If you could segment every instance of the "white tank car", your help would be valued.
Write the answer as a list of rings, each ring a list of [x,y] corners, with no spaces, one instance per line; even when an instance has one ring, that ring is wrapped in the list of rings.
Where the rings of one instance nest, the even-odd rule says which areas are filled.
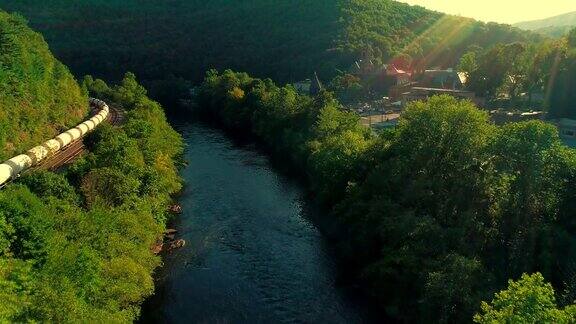
[[[9,165],[12,169],[12,178],[15,178],[19,173],[33,165],[33,161],[32,160],[28,155],[24,154],[15,157],[3,163]]]
[[[52,139],[47,141],[42,145],[47,149],[48,153],[48,156],[50,156],[56,153],[61,147],[61,146],[60,142],[56,139]]]
[[[98,116],[95,116],[91,118],[90,121],[91,121],[96,125],[97,125],[102,121],[98,118],[96,117]]]
[[[76,126],[76,129],[80,130],[81,135],[79,136],[81,137],[88,133],[89,131],[89,130],[88,126],[84,123],[83,123]]]
[[[79,139],[87,133],[92,130],[105,120],[109,112],[109,108],[106,103],[98,99],[90,98],[89,101],[90,105],[99,109],[99,113],[88,120],[48,141],[41,145],[28,150],[26,154],[21,154],[6,161],[0,165],[0,185],[4,184],[9,180],[17,177],[23,171],[40,162],[49,156],[54,154],[68,145],[72,142]]]
[[[102,121],[103,121],[107,118],[105,118],[105,114],[102,112],[97,115],[95,116],[97,117]]]
[[[0,164],[0,184],[3,184],[9,180],[13,177],[13,169],[8,164],[2,163],[4,164]]]
[[[67,133],[69,132],[64,132],[56,137],[55,139],[59,142],[60,146],[60,150],[61,149],[65,147],[71,143],[73,139],[71,134]]]
[[[49,152],[48,151],[44,146],[37,146],[27,151],[27,155],[29,156],[32,161],[32,165],[36,165],[47,157]]]
[[[83,123],[88,127],[89,131],[91,131],[95,128],[97,124],[93,121],[91,120],[89,120]]]
[[[82,134],[81,130],[80,130],[77,128],[73,128],[69,130],[66,133],[70,134],[72,141],[74,141],[80,138],[81,138]]]

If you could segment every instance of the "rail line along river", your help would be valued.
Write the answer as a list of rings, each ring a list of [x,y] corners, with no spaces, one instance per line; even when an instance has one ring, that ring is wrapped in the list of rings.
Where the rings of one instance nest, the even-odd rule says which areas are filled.
[[[197,123],[175,125],[183,135],[187,144],[186,158],[191,164],[181,172],[187,184],[180,201],[184,211],[173,225],[187,243],[185,247],[166,256],[164,266],[157,275],[157,287],[155,295],[145,303],[140,322],[199,323],[358,323],[367,321],[365,307],[336,284],[336,266],[332,250],[318,230],[309,219],[313,216],[300,185],[275,171],[262,153],[250,146],[236,145],[219,130]]]

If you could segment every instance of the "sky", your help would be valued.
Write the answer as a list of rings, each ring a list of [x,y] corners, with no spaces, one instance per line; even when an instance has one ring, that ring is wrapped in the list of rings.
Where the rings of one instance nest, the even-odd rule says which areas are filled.
[[[576,11],[576,0],[396,0],[398,1],[421,6],[434,10],[450,14],[474,18],[478,20],[512,24],[523,21],[542,19],[570,12]]]

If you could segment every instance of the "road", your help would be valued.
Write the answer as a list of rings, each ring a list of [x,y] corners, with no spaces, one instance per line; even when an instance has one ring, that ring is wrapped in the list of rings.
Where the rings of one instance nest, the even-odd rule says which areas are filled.
[[[37,170],[42,170],[55,171],[65,166],[70,164],[83,154],[85,150],[83,139],[82,138],[70,144],[64,149],[58,152],[52,156],[46,159],[40,164],[26,171],[25,173]],[[118,107],[110,105],[110,110],[107,121],[116,126],[120,125],[123,121],[124,116]]]

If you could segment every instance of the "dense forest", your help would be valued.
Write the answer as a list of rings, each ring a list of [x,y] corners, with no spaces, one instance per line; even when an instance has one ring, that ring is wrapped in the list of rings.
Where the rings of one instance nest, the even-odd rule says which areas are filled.
[[[160,258],[152,254],[151,248],[162,234],[168,216],[167,209],[172,194],[182,188],[176,165],[184,148],[180,136],[170,127],[159,104],[149,99],[132,74],[127,74],[119,85],[109,88],[104,81],[86,78],[80,87],[65,66],[53,58],[41,36],[27,28],[24,18],[0,12],[0,127],[1,156],[5,157],[52,137],[56,131],[75,123],[84,117],[88,109],[88,94],[100,97],[125,110],[125,121],[121,128],[103,124],[84,141],[89,152],[62,173],[39,171],[26,174],[0,191],[0,322],[130,322],[138,317],[141,302],[154,291],[152,272],[160,263]]]
[[[3,160],[32,147],[42,141],[53,137],[59,131],[66,129],[80,121],[87,113],[87,98],[65,66],[53,57],[41,35],[28,28],[25,20],[22,16],[8,14],[0,10],[0,108],[0,159]]]
[[[237,132],[254,134],[276,155],[291,163],[296,170],[303,170],[317,199],[327,206],[344,233],[339,247],[348,267],[353,268],[368,293],[375,297],[389,316],[405,321],[467,322],[478,311],[477,322],[489,322],[494,318],[514,321],[514,316],[544,316],[540,309],[519,304],[532,301],[522,296],[533,295],[546,301],[555,323],[576,321],[574,307],[558,308],[575,302],[574,254],[576,247],[573,213],[575,192],[576,152],[562,145],[554,126],[538,121],[495,126],[489,121],[488,114],[479,110],[470,103],[445,96],[411,104],[404,113],[397,128],[376,135],[361,125],[356,115],[342,111],[339,103],[326,91],[313,98],[299,95],[292,86],[278,87],[270,79],[262,80],[228,70],[221,74],[215,71],[209,71],[197,95],[197,109]],[[479,309],[481,300],[490,300],[495,292],[505,288],[508,279],[519,279],[523,274],[541,272],[558,292],[558,307],[552,287],[536,274],[510,286],[511,292],[503,292],[492,302]]]
[[[173,85],[181,85],[181,93],[186,92],[182,79],[198,82],[209,68],[243,70],[260,77],[269,77],[278,82],[285,83],[307,79],[317,70],[322,79],[329,80],[340,70],[348,70],[355,60],[364,58],[379,62],[385,62],[399,55],[409,58],[422,66],[455,66],[462,54],[472,48],[487,48],[497,43],[540,40],[540,36],[505,25],[481,23],[467,18],[451,16],[389,0],[280,0],[276,1],[254,0],[230,1],[226,0],[206,1],[175,0],[169,1],[141,0],[81,0],[77,1],[51,0],[47,1],[25,0],[16,1],[0,0],[0,8],[21,13],[30,19],[32,26],[43,32],[57,56],[72,69],[78,77],[90,74],[109,80],[117,80],[123,76],[118,67],[136,72],[159,99],[166,99],[177,91]]]
[[[467,75],[467,88],[489,100],[488,106],[516,110],[521,109],[530,110],[535,108],[547,110],[549,118],[565,117],[570,118],[576,118],[576,111],[573,104],[576,99],[576,95],[573,90],[576,86],[576,28],[572,28],[566,36],[559,39],[549,40],[531,44],[518,42],[506,44],[501,43],[484,50],[475,49],[462,55],[457,69]]]
[[[128,75],[120,85],[110,88],[101,80],[86,79],[84,86],[94,94],[126,109],[125,123],[120,129],[104,124],[85,140],[89,153],[69,167],[65,173],[39,172],[28,174],[0,192],[0,311],[0,320],[11,322],[80,322],[129,322],[138,318],[141,302],[154,291],[152,272],[160,263],[160,257],[152,255],[151,248],[164,230],[171,195],[180,189],[181,185],[175,162],[180,157],[183,147],[180,137],[169,125],[160,106],[147,98],[142,87],[138,85],[132,75]]]

